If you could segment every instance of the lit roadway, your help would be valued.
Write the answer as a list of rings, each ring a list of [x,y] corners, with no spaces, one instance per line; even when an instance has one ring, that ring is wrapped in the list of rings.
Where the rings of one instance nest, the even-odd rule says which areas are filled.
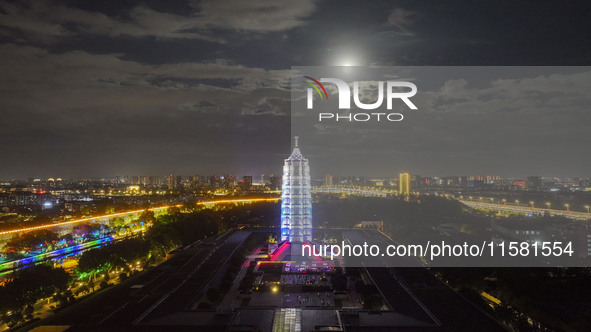
[[[541,214],[548,213],[552,215],[562,216],[570,219],[585,220],[591,219],[591,213],[578,212],[543,208],[533,208],[529,206],[512,204],[501,204],[489,203],[481,201],[472,200],[458,199],[463,204],[476,208],[486,209],[527,214]],[[312,193],[327,193],[359,196],[372,197],[385,197],[398,196],[399,194],[397,190],[387,188],[354,186],[338,186],[322,186],[312,187]],[[452,196],[449,196],[450,199],[457,199]],[[412,195],[420,195],[413,192]]]
[[[169,206],[164,206],[152,208],[136,210],[117,213],[101,215],[71,220],[42,225],[30,227],[13,229],[11,230],[1,231],[0,235],[5,235],[17,233],[21,233],[45,229],[70,225],[88,221],[91,221],[99,219],[104,219],[123,216],[128,215],[135,214],[143,212],[147,210],[151,211],[155,211],[170,208],[168,207],[173,207],[176,205],[171,205]],[[177,205],[175,206],[179,207],[182,205]]]
[[[558,215],[574,219],[579,219],[583,220],[591,218],[591,213],[586,213],[569,211],[538,208],[534,208],[523,206],[498,204],[481,202],[466,200],[458,200],[461,202],[472,207],[523,213],[541,213],[548,212],[552,215]],[[147,210],[151,211],[155,211],[167,209],[171,207],[180,207],[183,205],[169,205],[157,207],[96,216],[58,222],[37,226],[0,231],[0,236],[18,233],[21,233],[70,225],[94,220],[111,218],[141,213]],[[398,191],[392,189],[372,187],[348,186],[320,186],[311,188],[313,193],[335,193],[360,196],[383,197],[398,195]],[[275,198],[225,199],[199,202],[195,204],[204,206],[231,203],[251,203],[280,201],[281,197],[273,197]]]
[[[31,227],[13,229],[4,231],[0,231],[0,236],[17,233],[21,233],[64,226],[101,219],[105,219],[141,213],[147,210],[150,211],[155,211],[167,209],[173,207],[182,207],[182,205],[169,205],[157,207],[110,214],[101,215],[71,220]],[[229,199],[197,202],[196,205],[201,205],[205,206],[229,203],[247,203],[268,202],[281,200],[278,198],[262,198],[240,199]]]
[[[67,247],[26,257],[21,259],[0,263],[0,276],[12,273],[15,269],[27,267],[42,261],[59,259],[82,252],[108,242],[120,240],[129,236],[129,234],[125,234],[124,236],[117,238],[111,236]],[[91,217],[55,223],[33,227],[16,229],[8,231],[0,232],[0,236],[6,237],[11,234],[33,231],[44,229],[71,225],[82,222],[94,220],[104,219],[140,213],[147,210],[143,209]],[[281,200],[279,198],[252,198],[250,199],[228,199],[198,202],[197,205],[210,206],[220,204],[229,204],[242,203],[246,204],[260,202],[269,202]],[[147,209],[153,211],[165,209],[172,207],[179,207],[182,205],[171,205]],[[137,232],[145,230],[145,227],[134,231]]]
[[[483,202],[471,200],[458,200],[466,205],[476,208],[489,209],[503,211],[520,213],[529,214],[541,214],[548,213],[551,215],[556,215],[565,217],[573,219],[577,219],[582,220],[591,219],[591,213],[576,212],[563,210],[559,210],[543,208],[534,208],[526,206],[522,206],[510,204],[499,204]]]

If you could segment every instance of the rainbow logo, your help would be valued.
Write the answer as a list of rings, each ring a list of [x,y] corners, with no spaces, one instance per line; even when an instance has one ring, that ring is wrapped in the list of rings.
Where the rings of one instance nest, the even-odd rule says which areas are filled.
[[[323,85],[317,80],[311,77],[307,76],[302,76],[314,82],[316,85],[308,81],[305,81],[303,82],[309,85],[316,90],[316,91],[320,97],[322,99],[326,98],[327,101],[328,99],[327,93]],[[319,88],[321,88],[324,93],[324,97],[320,90]]]

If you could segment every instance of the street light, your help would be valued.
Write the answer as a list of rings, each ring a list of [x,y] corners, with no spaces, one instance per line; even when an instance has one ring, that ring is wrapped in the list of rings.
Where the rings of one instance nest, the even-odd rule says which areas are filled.
[[[534,203],[535,205],[534,201],[530,201],[531,207],[533,211],[534,208]]]
[[[516,205],[519,206],[519,200],[515,200]]]
[[[570,204],[565,204],[567,214],[568,213],[570,213]]]
[[[549,202],[544,203],[546,204],[548,210],[550,210],[551,203]]]
[[[587,212],[589,215],[590,211],[590,206],[589,205],[585,205],[586,210],[587,208]]]
[[[506,205],[506,199],[503,198],[502,200],[504,205]]]

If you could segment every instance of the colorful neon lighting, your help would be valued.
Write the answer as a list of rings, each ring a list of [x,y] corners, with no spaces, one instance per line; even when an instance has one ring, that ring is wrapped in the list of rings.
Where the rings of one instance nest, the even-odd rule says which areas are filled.
[[[308,160],[304,158],[296,144],[296,146],[289,158],[284,161],[283,173],[281,215],[281,241],[297,242],[312,241],[312,202],[310,172]]]
[[[68,257],[80,253],[80,252],[115,240],[112,236],[103,238],[80,244],[59,249],[27,257],[21,259],[0,264],[0,271],[10,270],[22,268],[32,264],[47,260]]]
[[[270,258],[270,261],[274,261],[290,246],[289,241],[286,241],[274,252]]]
[[[100,219],[110,218],[120,216],[144,212],[145,210],[154,211],[166,209],[173,207],[183,207],[180,203],[179,205],[170,205],[145,209],[136,210],[104,215],[90,217],[66,221],[25,228],[15,229],[0,232],[0,235],[5,235],[17,233],[21,233],[68,225]],[[228,203],[245,203],[268,202],[280,200],[282,198],[276,197],[278,198],[264,198],[242,199],[233,199],[199,202],[195,205],[221,204]]]

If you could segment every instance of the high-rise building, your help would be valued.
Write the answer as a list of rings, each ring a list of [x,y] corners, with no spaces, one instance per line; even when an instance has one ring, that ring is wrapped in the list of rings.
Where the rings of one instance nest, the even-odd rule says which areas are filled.
[[[270,176],[269,181],[270,179],[269,185],[272,190],[276,190],[281,188],[281,180],[282,180],[280,176]]]
[[[201,182],[201,177],[199,175],[195,175],[190,177],[191,185],[192,183],[193,188],[198,188]]]
[[[223,181],[225,190],[226,189],[228,189],[230,190],[235,188],[236,184],[236,179],[234,175],[229,174],[224,177],[224,181]]]
[[[283,169],[282,190],[281,219],[281,240],[285,241],[295,242],[312,241],[312,204],[310,172],[308,160],[303,157],[298,146],[298,138],[296,135],[294,149],[289,158],[285,160]]]
[[[534,189],[534,190],[543,188],[542,187],[542,180],[541,176],[528,176],[526,180],[526,188],[529,189]]]
[[[422,176],[418,175],[413,175],[411,178],[411,186],[415,188],[419,188],[423,187],[424,183],[424,179]]]
[[[462,187],[466,187],[467,186],[468,178],[467,176],[461,176],[460,179],[460,184]]]
[[[408,195],[410,194],[411,186],[411,177],[410,173],[406,172],[399,174],[399,194],[404,195]]]
[[[251,187],[253,183],[253,177],[250,175],[246,175],[244,176],[243,177],[243,182],[244,190],[249,190]]]
[[[324,177],[323,185],[326,186],[332,186],[333,184],[333,176],[329,174],[325,174]]]
[[[219,178],[214,175],[210,176],[209,175],[208,181],[210,185],[211,188],[218,188],[220,183],[220,182]]]
[[[168,176],[168,190],[174,190],[175,188],[175,178],[172,174]]]
[[[162,185],[163,184],[163,180],[161,176],[152,176],[150,177],[151,181],[150,184],[155,187],[158,187]]]

